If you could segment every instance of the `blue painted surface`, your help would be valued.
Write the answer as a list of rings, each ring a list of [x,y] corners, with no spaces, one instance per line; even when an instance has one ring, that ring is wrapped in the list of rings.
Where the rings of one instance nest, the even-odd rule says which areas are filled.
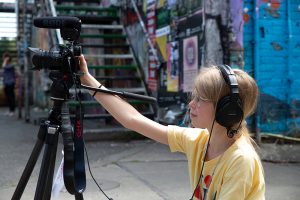
[[[261,93],[257,114],[258,114],[258,126],[262,132],[268,132],[300,136],[300,50],[300,0],[279,0],[277,4],[273,4],[277,1],[269,1],[269,4],[261,0],[244,0],[244,19],[246,20],[244,26],[244,56],[245,64],[244,69],[255,77]]]

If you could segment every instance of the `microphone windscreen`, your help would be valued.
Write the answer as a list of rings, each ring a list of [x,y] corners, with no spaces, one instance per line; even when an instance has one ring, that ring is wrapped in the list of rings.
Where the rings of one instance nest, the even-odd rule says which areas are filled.
[[[55,29],[64,28],[76,28],[81,27],[81,21],[80,19],[76,17],[66,16],[60,16],[58,17],[43,17],[35,18],[34,21],[34,26],[41,28],[51,28]]]

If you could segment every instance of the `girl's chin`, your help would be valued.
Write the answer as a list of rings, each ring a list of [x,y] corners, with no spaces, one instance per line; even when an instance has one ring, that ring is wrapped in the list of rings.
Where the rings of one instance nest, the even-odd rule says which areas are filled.
[[[192,121],[194,120],[191,120],[191,124],[193,128],[207,129],[206,128],[206,127],[199,125],[198,125],[194,122]]]

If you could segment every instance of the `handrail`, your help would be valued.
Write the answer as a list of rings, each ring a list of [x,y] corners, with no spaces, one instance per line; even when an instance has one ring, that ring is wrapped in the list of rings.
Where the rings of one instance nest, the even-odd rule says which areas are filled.
[[[50,10],[53,17],[57,17],[57,15],[53,0],[49,0]],[[60,33],[60,30],[58,29],[55,30],[56,34],[57,40],[59,44],[63,44],[64,43]]]
[[[131,0],[131,3],[136,14],[138,18],[140,24],[147,40],[149,46],[153,54],[155,59],[157,62],[157,66],[160,66],[161,62],[158,57],[156,51],[156,50],[153,45],[150,38],[148,33],[145,27],[144,23],[140,14],[137,8],[137,6],[134,0]]]

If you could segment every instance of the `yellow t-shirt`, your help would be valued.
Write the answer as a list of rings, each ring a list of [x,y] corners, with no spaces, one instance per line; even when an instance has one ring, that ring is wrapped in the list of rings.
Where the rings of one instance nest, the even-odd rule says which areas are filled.
[[[265,200],[265,184],[262,165],[258,156],[252,146],[248,143],[244,137],[241,137],[221,155],[209,161],[206,161],[204,165],[203,176],[200,183],[195,192],[194,199],[204,200],[205,195],[207,200],[214,200],[218,199],[223,200]],[[194,191],[199,179],[202,164],[202,160],[209,134],[207,129],[191,128],[187,128],[175,126],[168,126],[168,140],[170,148],[172,152],[178,151],[186,154],[188,162],[189,173],[192,190]]]

